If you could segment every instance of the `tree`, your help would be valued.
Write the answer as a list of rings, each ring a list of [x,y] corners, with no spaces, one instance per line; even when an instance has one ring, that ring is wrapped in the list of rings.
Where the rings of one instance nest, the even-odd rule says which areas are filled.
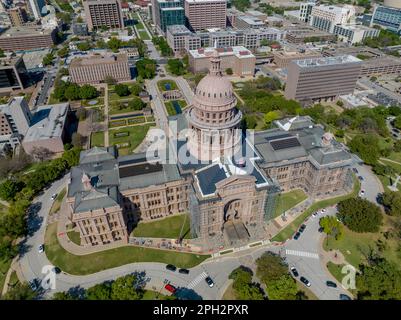
[[[66,57],[69,53],[69,49],[68,47],[65,47],[61,48],[59,51],[58,49],[57,55],[62,58]]]
[[[1,256],[3,260],[10,260],[14,258],[18,253],[18,248],[17,246],[13,244],[13,240],[11,237],[3,236],[0,239],[0,256]],[[1,231],[0,233],[1,235]]]
[[[64,97],[68,100],[76,100],[80,99],[81,91],[79,85],[75,84],[76,83],[71,83],[66,89],[64,93]]]
[[[251,4],[251,1],[249,0],[232,0],[232,5],[237,9],[243,12],[245,12],[246,9],[250,8]]]
[[[396,152],[401,152],[401,140],[396,140],[393,145],[393,151]]]
[[[352,198],[344,200],[338,203],[338,211],[337,216],[350,230],[361,233],[364,232],[378,232],[381,225],[383,217],[380,208],[376,205],[367,200],[357,197],[359,198]]]
[[[42,63],[45,66],[50,65],[52,64],[54,59],[54,55],[52,53],[48,53],[48,54],[44,56]]]
[[[401,129],[401,115],[397,116],[394,120],[394,127],[398,128],[396,129]]]
[[[134,83],[134,85],[133,83],[129,89],[131,94],[136,95],[134,96],[138,96],[142,90],[142,86],[140,84],[136,83]]]
[[[386,212],[390,215],[396,215],[400,216],[401,214],[401,192],[397,191],[387,191],[382,194],[382,203],[385,208]]]
[[[14,287],[9,289],[3,298],[5,300],[31,300],[36,299],[37,295],[30,287],[27,283],[22,284],[18,283]]]
[[[227,68],[225,71],[227,75],[233,75],[233,71],[232,68]]]
[[[356,279],[356,286],[358,290],[358,299],[365,300],[401,300],[401,272],[397,266],[383,259],[380,259],[371,265],[365,265],[361,266],[361,273],[357,274]]]
[[[54,300],[78,300],[74,296],[67,292],[55,292],[52,298]]]
[[[107,75],[104,80],[105,83],[109,85],[113,85],[117,83],[117,81],[111,76]]]
[[[128,276],[121,277],[117,279],[112,283],[111,288],[111,300],[139,300],[143,297],[143,291],[135,288],[135,283],[137,279],[135,275],[126,275]]]
[[[140,111],[138,110],[142,110],[145,105],[141,99],[137,97],[133,97],[133,99],[129,101],[128,105],[130,109]]]
[[[376,164],[380,156],[379,140],[377,135],[371,134],[364,135],[357,135],[350,141],[348,145],[353,153],[357,153],[364,161],[367,164],[372,165]]]
[[[267,283],[270,281],[277,280],[283,275],[288,274],[288,267],[280,256],[274,253],[270,252],[265,252],[261,257],[256,260],[257,269],[256,273],[258,277],[262,282]]]
[[[264,118],[265,122],[268,126],[275,120],[279,119],[280,115],[280,112],[275,110],[273,111],[271,111],[265,114]]]
[[[87,51],[91,49],[91,46],[89,42],[87,41],[83,42],[81,42],[77,44],[77,46],[78,50],[83,51]]]
[[[0,48],[0,58],[1,58],[5,57],[4,50]]]
[[[122,45],[122,41],[115,37],[111,37],[111,38],[107,43],[108,48],[114,52],[118,52],[118,50]]]
[[[88,84],[86,84],[79,88],[79,95],[81,99],[92,99],[96,97],[97,97],[98,93],[95,87],[92,86]]]
[[[101,283],[103,284],[98,284],[94,286],[87,289],[86,295],[88,300],[111,300],[111,291],[112,291],[110,283]]]
[[[117,84],[114,89],[118,96],[122,97],[123,96],[128,96],[130,93],[129,87],[127,85],[123,84]]]
[[[85,144],[86,138],[80,134],[76,132],[75,131],[72,135],[72,145],[75,147],[80,148]]]
[[[288,274],[284,274],[279,278],[266,283],[266,287],[268,298],[271,300],[297,300],[297,292],[298,292],[295,280]]]
[[[329,236],[333,237],[337,240],[341,239],[341,238],[343,234],[343,227],[341,223],[336,219],[336,217],[331,216],[327,216],[325,217],[324,217],[319,220],[319,225],[323,228],[324,234],[325,232],[327,236],[326,238],[328,243]]]
[[[185,70],[183,62],[179,59],[169,59],[167,65],[168,63],[168,68],[171,73],[178,76],[181,75],[185,74]]]
[[[151,79],[155,76],[156,72],[156,61],[151,59],[145,58],[141,60],[140,60],[136,63],[137,73],[138,71],[138,76],[142,77],[144,79]]]
[[[21,184],[13,180],[8,179],[1,183],[0,186],[0,198],[7,201],[14,199],[15,195],[22,189]]]
[[[253,274],[251,270],[245,267],[241,266],[232,271],[230,275],[229,274],[229,279],[233,279],[233,288],[236,294],[237,299],[242,300],[263,300],[264,298],[263,293],[259,287],[256,284],[252,283],[252,276]]]
[[[375,174],[383,176],[390,176],[394,174],[395,172],[395,171],[392,167],[383,165],[378,163],[373,166],[373,170]]]

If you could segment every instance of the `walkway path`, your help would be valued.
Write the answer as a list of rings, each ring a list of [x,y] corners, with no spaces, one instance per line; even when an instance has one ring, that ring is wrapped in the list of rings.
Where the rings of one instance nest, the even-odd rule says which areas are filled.
[[[108,90],[108,85],[106,84],[100,84],[99,87],[103,87],[104,89],[104,143],[105,147],[108,147],[109,145],[109,109]]]
[[[4,283],[2,290],[1,296],[5,297],[4,296],[7,292],[9,287],[9,283],[11,276],[11,275],[14,271],[16,267],[17,263],[17,257],[15,257],[12,262],[10,267],[6,275]]]

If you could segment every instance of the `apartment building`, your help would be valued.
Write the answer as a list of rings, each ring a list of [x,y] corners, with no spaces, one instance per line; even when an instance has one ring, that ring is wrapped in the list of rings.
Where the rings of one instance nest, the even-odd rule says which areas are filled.
[[[333,33],[335,25],[341,24],[345,24],[349,23],[351,18],[355,17],[355,10],[353,6],[346,6],[342,7],[329,5],[319,5],[312,8],[310,19],[310,25],[320,30],[328,32]]]
[[[231,68],[234,74],[238,76],[251,76],[254,74],[256,59],[254,55],[246,48],[242,46],[235,46],[237,47],[219,48],[217,50],[221,59],[221,67],[224,72],[227,68]],[[188,52],[189,58],[189,64],[191,72],[196,73],[202,72],[206,72],[210,67],[210,59],[212,55],[216,48],[201,48],[196,50],[191,50]]]
[[[0,36],[0,48],[5,51],[11,51],[26,50],[48,48],[56,43],[56,38],[57,28],[25,27],[12,27],[5,30]]]
[[[127,54],[106,55],[104,56],[95,54],[88,56],[75,58],[71,62],[69,68],[69,72],[71,79],[71,81],[80,84],[91,83],[95,84],[103,82],[106,77],[112,77],[117,81],[129,81],[131,77]]]
[[[227,0],[185,0],[185,14],[187,22],[191,30],[198,31],[207,29],[212,28],[226,28],[226,24]]]
[[[285,91],[285,98],[292,99],[300,101],[304,103],[308,103],[316,101],[323,101],[335,100],[338,96],[353,93],[359,76],[361,71],[362,64],[362,60],[350,55],[321,58],[313,58],[293,61],[289,64],[288,69],[287,81]]]
[[[87,0],[83,2],[86,20],[88,27],[89,31],[95,30],[103,27],[120,29],[124,27],[123,17],[121,9],[121,5],[120,0]]]

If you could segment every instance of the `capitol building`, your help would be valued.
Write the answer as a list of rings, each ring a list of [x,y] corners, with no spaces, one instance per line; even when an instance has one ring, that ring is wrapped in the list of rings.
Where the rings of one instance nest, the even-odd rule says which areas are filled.
[[[115,147],[97,147],[81,152],[79,165],[71,170],[71,178],[68,185],[67,201],[70,212],[70,220],[78,226],[82,246],[93,246],[116,242],[127,243],[132,228],[140,221],[148,221],[189,212],[192,237],[207,249],[224,246],[240,246],[252,241],[268,238],[265,228],[266,223],[272,220],[279,193],[301,188],[312,199],[319,199],[349,192],[353,186],[353,177],[350,169],[355,160],[321,125],[317,125],[308,117],[297,117],[276,121],[274,128],[248,136],[241,129],[242,112],[237,108],[237,101],[231,83],[221,72],[221,60],[217,51],[211,56],[209,73],[198,84],[192,104],[181,114],[169,117],[169,121],[177,121],[178,131],[187,130],[187,135],[169,139],[169,147],[178,154],[185,154],[188,158],[183,161],[178,157],[178,163],[149,160],[143,152],[120,157]]]

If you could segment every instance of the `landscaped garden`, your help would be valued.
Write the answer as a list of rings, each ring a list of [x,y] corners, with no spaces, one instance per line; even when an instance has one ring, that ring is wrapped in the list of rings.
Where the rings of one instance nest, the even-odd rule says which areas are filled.
[[[182,113],[182,111],[186,106],[187,105],[185,100],[175,100],[171,101],[168,101],[164,102],[168,116],[171,116]]]
[[[139,125],[127,127],[120,129],[113,130],[109,130],[109,137],[110,145],[116,145],[119,151],[119,155],[127,155],[133,152],[139,145],[144,139],[148,131],[152,124],[145,124],[143,125]]]
[[[104,147],[104,132],[92,132],[91,135],[91,147],[95,147],[96,146],[100,147]]]
[[[87,255],[79,256],[74,255],[66,251],[59,243],[57,237],[57,223],[53,223],[47,227],[45,238],[46,255],[52,264],[60,268],[65,272],[74,275],[83,275],[95,273],[100,271],[135,262],[153,262],[170,263],[183,268],[190,268],[197,265],[209,257],[209,255],[200,255],[162,250],[129,246],[121,247]]]
[[[307,195],[305,193],[302,189],[297,189],[284,193],[283,193],[278,196],[277,203],[273,217],[277,217],[306,199],[307,199]]]
[[[140,222],[134,229],[131,236],[138,237],[167,238],[172,239],[178,239],[181,232],[181,238],[183,235],[185,239],[191,238],[190,227],[190,218],[188,214],[182,214],[170,217],[159,220],[151,222]]]
[[[172,90],[177,90],[178,88],[178,87],[175,81],[167,79],[168,80],[162,80],[158,81],[157,85],[160,91],[162,92]]]
[[[53,214],[58,212],[60,210],[63,199],[66,194],[66,188],[63,188],[61,192],[58,194],[51,207],[49,214]]]

